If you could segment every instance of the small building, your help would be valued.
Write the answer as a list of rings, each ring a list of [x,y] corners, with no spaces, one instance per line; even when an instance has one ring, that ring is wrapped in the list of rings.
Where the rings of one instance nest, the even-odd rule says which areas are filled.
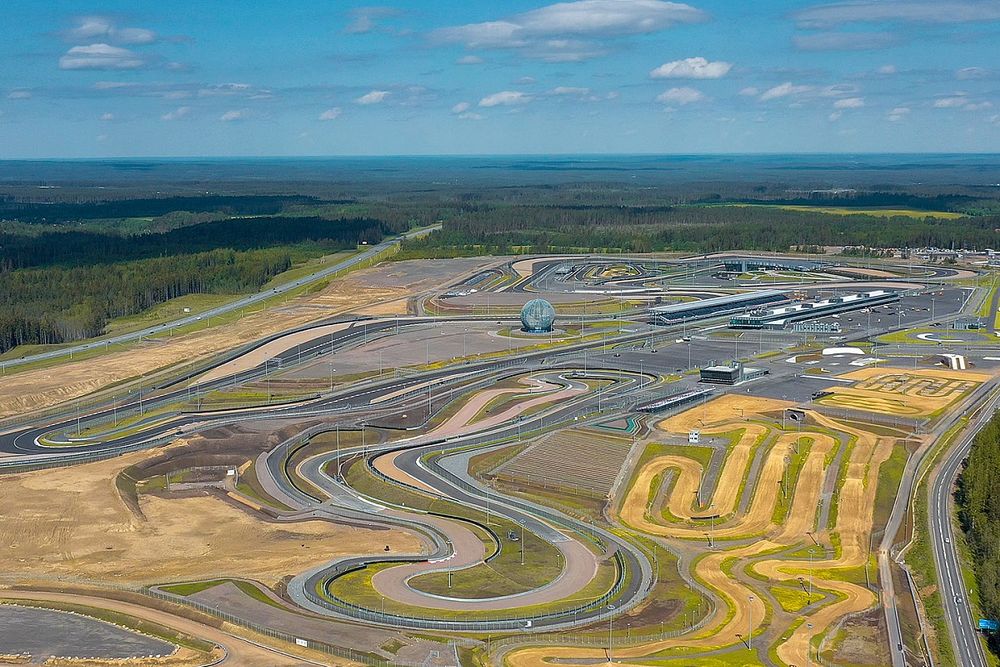
[[[764,271],[768,270],[808,272],[819,270],[823,266],[816,262],[797,259],[783,259],[763,257],[739,257],[723,259],[723,266],[727,272],[740,274],[755,271]]]
[[[966,370],[968,366],[964,355],[948,353],[940,355],[940,362],[951,370]]]
[[[739,364],[731,365],[718,365],[710,366],[700,369],[700,381],[706,383],[729,385],[734,385],[738,383],[742,375],[742,370]]]
[[[792,331],[798,333],[814,333],[837,334],[841,333],[841,325],[837,322],[809,321],[804,322],[797,322],[793,324]]]
[[[956,318],[951,327],[956,330],[978,330],[983,328],[983,319],[976,317],[970,317],[966,316]]]
[[[768,374],[767,369],[745,367],[737,360],[728,365],[712,365],[700,369],[700,381],[704,383],[727,385],[735,385],[762,377]]]

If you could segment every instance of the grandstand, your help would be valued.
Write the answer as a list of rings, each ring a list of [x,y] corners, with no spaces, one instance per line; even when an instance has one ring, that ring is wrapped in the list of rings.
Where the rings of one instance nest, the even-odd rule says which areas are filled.
[[[684,391],[662,398],[638,405],[636,408],[637,411],[650,413],[661,412],[673,409],[699,401],[707,401],[710,396],[714,393],[714,389],[699,388]]]

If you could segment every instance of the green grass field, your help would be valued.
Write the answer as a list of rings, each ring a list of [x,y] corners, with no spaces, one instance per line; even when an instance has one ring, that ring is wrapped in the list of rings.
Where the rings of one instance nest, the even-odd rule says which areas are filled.
[[[963,214],[949,211],[927,211],[905,208],[851,207],[838,207],[776,204],[754,204],[733,203],[729,204],[714,204],[713,206],[748,207],[772,208],[791,211],[825,213],[832,215],[866,215],[878,217],[903,217],[915,219],[933,218],[938,219],[957,219],[967,217]]]

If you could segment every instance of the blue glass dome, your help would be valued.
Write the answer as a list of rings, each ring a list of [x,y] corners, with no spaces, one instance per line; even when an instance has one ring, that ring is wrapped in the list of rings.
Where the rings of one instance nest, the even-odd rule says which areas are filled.
[[[547,301],[543,299],[533,299],[525,304],[521,311],[520,317],[522,324],[522,330],[533,333],[544,333],[552,331],[552,328],[555,317],[555,311],[552,305]]]

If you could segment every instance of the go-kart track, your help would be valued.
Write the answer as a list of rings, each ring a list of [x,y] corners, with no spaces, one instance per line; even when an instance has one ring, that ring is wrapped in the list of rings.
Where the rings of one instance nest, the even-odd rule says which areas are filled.
[[[949,269],[849,268],[790,277],[784,289],[818,293],[893,284],[905,294],[894,309],[842,317],[843,334],[808,337],[789,331],[734,332],[725,328],[729,315],[659,327],[647,323],[646,307],[653,299],[680,302],[739,292],[714,257],[665,260],[571,256],[505,260],[444,284],[405,315],[332,318],[260,340],[222,355],[7,423],[0,435],[0,474],[98,462],[137,452],[169,452],[213,432],[250,425],[283,433],[238,470],[252,479],[254,492],[226,481],[224,497],[281,525],[315,522],[406,534],[417,548],[345,554],[287,572],[280,586],[255,589],[270,602],[243,601],[328,623],[398,630],[416,642],[422,633],[457,640],[487,663],[523,666],[605,664],[808,664],[852,659],[849,636],[865,623],[882,626],[897,645],[865,644],[885,662],[902,666],[921,649],[879,597],[900,600],[899,544],[888,527],[905,505],[923,456],[968,406],[983,402],[997,384],[996,344],[939,335],[878,345],[878,339],[902,330],[921,331],[980,307],[981,290],[948,284]],[[763,371],[758,379],[699,392],[698,369],[735,358]],[[538,295],[552,300],[558,314],[553,332],[518,332],[519,305]],[[197,593],[178,592],[171,582],[152,582],[132,591],[181,604],[197,604]],[[385,656],[381,643],[349,656],[367,664],[411,664]],[[975,370],[944,369],[935,351],[966,354]],[[697,399],[651,413],[644,408],[691,391]],[[251,628],[240,612],[207,606],[205,610]],[[880,572],[897,567],[895,586]]]

